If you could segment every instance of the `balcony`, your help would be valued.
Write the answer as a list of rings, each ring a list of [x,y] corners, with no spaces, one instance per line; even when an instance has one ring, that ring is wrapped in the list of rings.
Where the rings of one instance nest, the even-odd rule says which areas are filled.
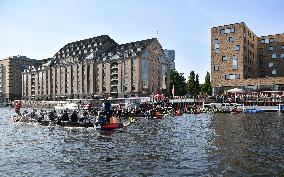
[[[112,67],[111,72],[118,72],[118,68],[113,68]]]
[[[112,65],[111,68],[111,70],[116,69],[118,69],[118,65]]]
[[[117,86],[118,84],[118,80],[113,80],[115,81],[111,81],[111,88],[113,86]]]
[[[117,74],[113,74],[110,79],[112,80],[110,81],[117,80],[118,80],[118,75]]]
[[[118,93],[118,89],[117,86],[112,86],[111,89],[111,93]]]

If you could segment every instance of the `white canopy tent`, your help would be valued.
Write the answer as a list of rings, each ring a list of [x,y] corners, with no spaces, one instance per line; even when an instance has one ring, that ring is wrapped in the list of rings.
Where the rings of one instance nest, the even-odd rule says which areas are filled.
[[[239,93],[243,92],[243,90],[238,88],[234,88],[227,91],[229,93]]]
[[[237,88],[234,88],[229,90],[228,89],[227,93],[234,93],[235,99],[237,98],[237,93],[240,93],[245,92],[241,89]]]

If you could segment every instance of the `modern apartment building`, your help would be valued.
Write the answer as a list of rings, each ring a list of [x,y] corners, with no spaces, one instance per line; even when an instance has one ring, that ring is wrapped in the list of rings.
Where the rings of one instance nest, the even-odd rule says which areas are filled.
[[[41,100],[67,98],[90,98],[95,95],[119,97],[138,95],[144,96],[164,90],[169,91],[170,69],[170,62],[167,58],[163,57],[164,52],[160,44],[156,38],[133,42],[119,45],[107,35],[104,35],[96,37],[69,43],[62,48],[55,54],[53,58],[49,60],[40,66],[27,68],[23,73],[22,77],[23,89],[22,91],[23,99],[30,99]]]
[[[220,26],[211,28],[211,72],[213,95],[221,93],[227,90],[236,87],[244,89],[252,89],[256,90],[263,89],[281,90],[284,89],[284,34],[280,34],[258,37],[247,27],[244,22]]]
[[[0,60],[0,100],[8,102],[12,100],[19,99],[21,98],[22,84],[22,71],[29,66],[38,64],[37,63],[37,61],[33,59],[28,58],[25,56],[13,56],[5,58],[4,58]]]

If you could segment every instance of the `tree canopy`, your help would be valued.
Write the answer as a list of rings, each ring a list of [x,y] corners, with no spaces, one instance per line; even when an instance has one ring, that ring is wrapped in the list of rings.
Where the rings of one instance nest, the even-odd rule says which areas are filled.
[[[187,93],[186,86],[186,80],[184,76],[183,77],[183,73],[177,73],[179,72],[175,70],[171,70],[170,73],[170,86],[171,90],[170,88],[171,91],[174,85],[174,95],[181,96],[185,95]]]

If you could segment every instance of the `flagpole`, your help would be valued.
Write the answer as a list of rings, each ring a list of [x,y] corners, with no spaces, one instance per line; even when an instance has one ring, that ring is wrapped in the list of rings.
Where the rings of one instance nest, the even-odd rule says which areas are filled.
[[[174,99],[174,90],[175,92],[174,88],[174,84],[172,88],[172,93]]]

